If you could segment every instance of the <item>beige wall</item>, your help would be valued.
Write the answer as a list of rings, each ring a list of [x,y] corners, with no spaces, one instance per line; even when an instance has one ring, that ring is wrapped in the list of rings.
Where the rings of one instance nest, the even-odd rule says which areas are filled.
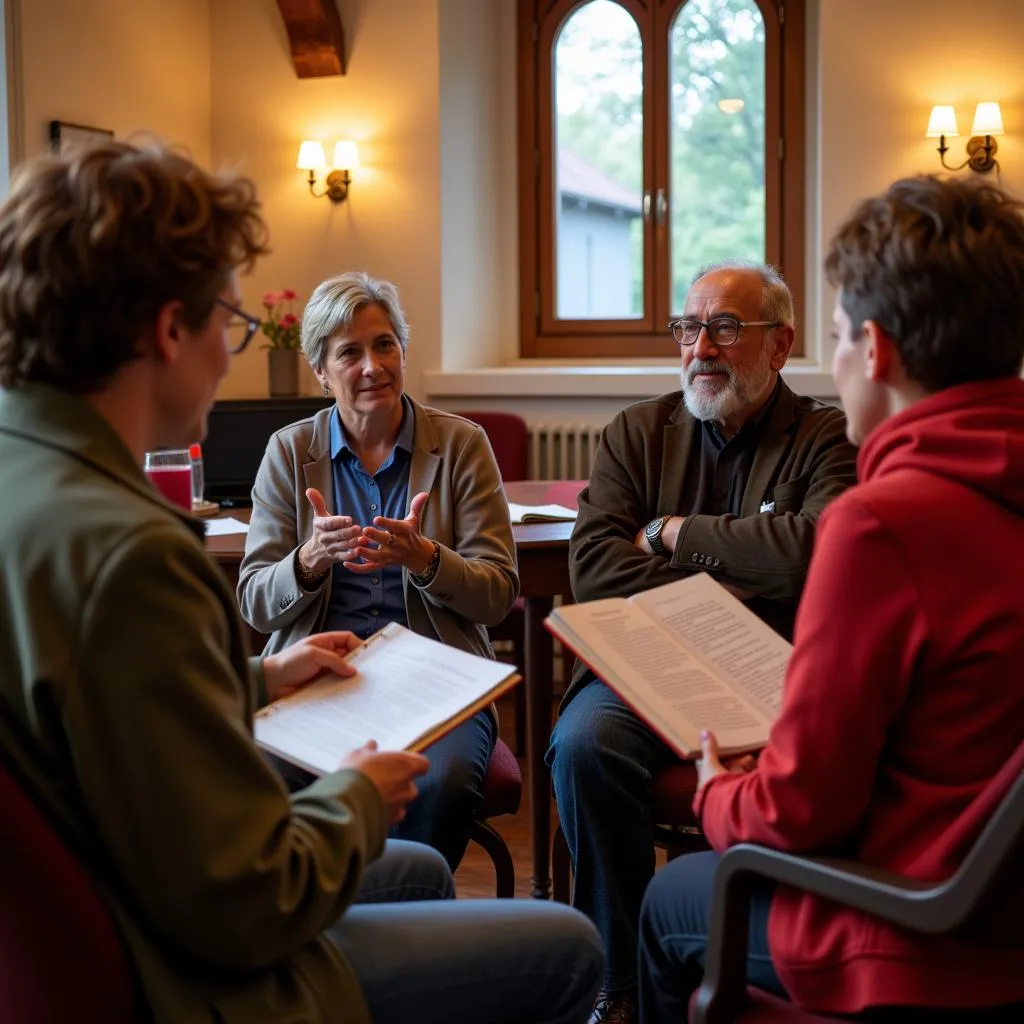
[[[211,0],[18,0],[13,5],[19,42],[21,129],[24,137],[15,141],[14,151],[31,154],[48,146],[48,121],[55,119],[112,129],[119,138],[141,130],[154,132],[184,146],[199,162],[209,161],[211,112],[209,24]]]
[[[412,332],[408,375],[414,392],[421,367],[440,365],[441,282],[438,32],[437,0],[341,0],[339,4],[346,35],[348,66],[345,77],[299,80],[292,69],[284,25],[274,0],[212,0],[213,163],[236,165],[257,181],[275,250],[244,286],[245,302],[255,310],[263,291],[292,287],[305,297],[324,277],[350,269],[364,269],[399,285]],[[299,142],[306,138],[328,141],[350,137],[359,143],[362,168],[356,171],[348,200],[340,205],[310,198],[303,174],[294,167]],[[234,365],[221,391],[224,397],[265,394],[265,356],[255,347]],[[307,389],[316,390],[310,374]]]
[[[291,286],[305,296],[322,277],[356,266],[397,282],[413,329],[408,381],[413,394],[461,405],[444,381],[457,370],[475,368],[473,402],[570,415],[577,400],[582,414],[600,418],[631,399],[631,391],[655,387],[649,374],[636,374],[636,386],[609,372],[605,386],[550,377],[511,386],[479,369],[514,361],[517,341],[514,0],[337,0],[347,35],[349,66],[345,77],[299,81],[292,70],[283,23],[273,0],[19,0],[22,79],[19,103],[28,150],[44,145],[46,123],[53,117],[112,127],[120,136],[145,127],[186,146],[204,163],[237,166],[257,180],[275,249],[243,286],[247,305],[255,309],[262,292]],[[808,304],[803,320],[811,353],[806,388],[821,390],[830,356],[827,339],[832,297],[818,270],[828,236],[856,199],[900,175],[939,169],[933,143],[922,136],[932,103],[955,102],[965,134],[977,99],[1001,100],[1008,135],[999,141],[1004,185],[1024,193],[1024,77],[1020,73],[1020,42],[1024,37],[1024,1],[1008,0],[809,0],[812,17],[812,83],[817,83],[809,111]],[[348,201],[339,207],[310,197],[294,162],[299,140],[356,138],[363,158]],[[264,356],[256,347],[236,364],[223,389],[224,397],[265,394]],[[952,159],[961,159],[966,137],[953,141]]]

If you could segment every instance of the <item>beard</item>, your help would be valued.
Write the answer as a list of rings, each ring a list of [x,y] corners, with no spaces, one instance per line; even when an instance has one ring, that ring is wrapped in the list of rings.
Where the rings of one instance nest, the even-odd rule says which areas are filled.
[[[766,396],[773,374],[770,362],[771,354],[770,347],[766,344],[755,364],[735,368],[723,359],[709,360],[695,359],[679,374],[685,407],[696,419],[720,423],[732,420],[746,412],[753,413]],[[696,374],[714,373],[722,376],[696,380]]]

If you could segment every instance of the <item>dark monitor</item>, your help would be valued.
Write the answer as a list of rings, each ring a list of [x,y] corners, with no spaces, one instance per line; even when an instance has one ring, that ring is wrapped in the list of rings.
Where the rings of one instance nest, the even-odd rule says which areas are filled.
[[[205,494],[206,500],[235,505],[251,504],[251,491],[270,437],[284,426],[307,417],[332,404],[333,397],[307,397],[217,401],[209,414],[207,437],[202,446],[204,463]]]

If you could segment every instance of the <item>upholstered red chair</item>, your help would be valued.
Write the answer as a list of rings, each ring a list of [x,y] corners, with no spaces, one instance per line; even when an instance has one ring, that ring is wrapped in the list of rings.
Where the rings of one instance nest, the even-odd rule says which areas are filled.
[[[144,1019],[132,969],[111,917],[90,878],[6,768],[0,764],[0,815],[4,833],[0,848],[0,1020],[44,1024],[72,1021],[100,1021],[117,1024]]]
[[[940,936],[953,933],[981,935],[986,942],[1003,941],[1019,949],[1021,913],[1024,909],[1024,742],[978,799],[995,808],[959,869],[950,879],[931,885],[850,862],[824,858],[806,858],[750,844],[736,845],[723,855],[716,870],[707,960],[703,984],[690,1003],[690,1024],[806,1024],[836,1020],[810,1013],[745,985],[750,892],[754,881],[760,877],[810,892],[917,933]],[[1024,1020],[1024,1006],[998,1011],[1000,1021]],[[984,1010],[967,1010],[963,1020],[979,1024],[991,1019]],[[964,1006],[970,1006],[972,993],[964,992]]]
[[[515,815],[519,809],[522,793],[522,776],[517,760],[507,745],[499,739],[492,754],[482,788],[483,804],[471,829],[470,838],[484,849],[494,865],[496,878],[496,894],[498,898],[513,898],[515,894],[515,875],[513,858],[504,840],[488,820],[503,815]]]
[[[480,425],[486,433],[494,453],[503,481],[527,480],[529,439],[526,421],[519,414],[497,411],[472,411],[459,414]],[[524,648],[525,615],[523,601],[519,598],[504,620],[496,626],[488,628],[491,641],[511,643],[513,663],[522,670],[525,661]],[[521,686],[515,689],[515,746],[517,754],[522,754],[525,740],[525,689]]]
[[[696,769],[692,763],[686,762],[671,767],[657,774],[653,780],[652,807],[655,821],[654,844],[666,849],[668,860],[685,853],[704,851],[709,847],[700,830],[692,811],[692,802],[696,793],[697,781]],[[552,890],[555,901],[569,902],[571,893],[571,862],[564,834],[559,826],[554,833],[552,853]]]

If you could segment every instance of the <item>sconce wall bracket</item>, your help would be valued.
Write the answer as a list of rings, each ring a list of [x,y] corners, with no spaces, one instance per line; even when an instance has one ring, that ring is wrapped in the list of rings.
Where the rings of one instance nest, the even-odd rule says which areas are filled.
[[[327,197],[332,203],[340,203],[346,200],[351,182],[351,177],[348,170],[333,170],[326,177],[324,190],[320,192],[315,191],[315,173],[310,169],[308,179],[310,194],[317,198]]]
[[[995,158],[998,147],[996,138],[990,135],[983,136],[973,136],[969,139],[966,149],[968,156],[967,163],[974,172],[986,173],[999,166]]]

